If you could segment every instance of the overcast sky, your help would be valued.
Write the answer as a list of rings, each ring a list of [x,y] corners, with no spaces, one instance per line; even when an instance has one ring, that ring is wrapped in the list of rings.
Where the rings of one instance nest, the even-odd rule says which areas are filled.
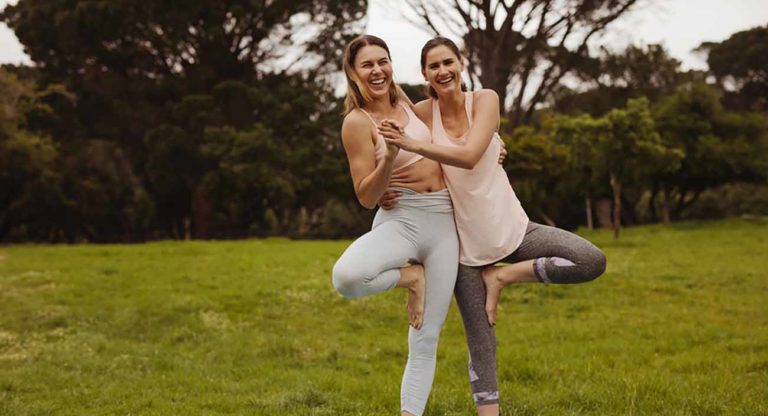
[[[619,21],[599,42],[618,49],[629,43],[642,44],[663,43],[673,56],[682,61],[685,69],[706,67],[705,63],[690,51],[704,41],[722,41],[737,31],[768,24],[768,0],[645,0],[649,5]],[[403,19],[401,10],[396,7],[400,2],[396,0],[369,0],[369,7],[367,32],[381,37],[389,44],[395,66],[395,77],[399,82],[422,83],[418,61],[421,47],[431,36],[409,24]],[[30,63],[14,34],[4,24],[0,24],[0,63]],[[16,1],[0,0],[0,9]]]
[[[671,55],[681,61],[684,69],[706,69],[706,63],[690,51],[705,41],[720,41],[739,31],[768,24],[768,0],[646,0],[647,5],[617,22],[600,41],[600,45],[606,45],[619,50],[630,43],[639,44],[661,43],[667,48]],[[395,70],[395,77],[399,82],[422,83],[423,79],[420,74],[419,57],[421,47],[431,36],[404,21],[401,11],[393,9],[390,5],[397,2],[390,0],[370,0],[367,32],[382,37],[390,47]]]

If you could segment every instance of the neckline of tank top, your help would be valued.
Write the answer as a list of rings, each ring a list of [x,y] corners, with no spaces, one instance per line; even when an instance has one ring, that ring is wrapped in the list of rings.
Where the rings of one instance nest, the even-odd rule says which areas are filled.
[[[406,115],[407,121],[404,126],[404,128],[410,124],[412,120],[411,114],[409,112],[409,108],[405,105],[404,105],[402,101],[398,101],[398,105],[403,108],[404,111]],[[376,128],[378,125],[375,120],[369,112],[362,108],[359,109],[369,118],[369,119],[374,125]],[[379,135],[378,130],[375,134]]]
[[[471,130],[472,124],[471,109],[473,105],[473,96],[471,91],[465,91],[464,94],[465,99],[464,108],[469,127],[467,129],[461,136],[455,137],[449,134],[445,129],[442,119],[442,114],[440,110],[438,99],[432,97],[433,103],[433,119],[436,114],[439,125],[439,127],[445,137],[452,141],[460,143],[465,143],[469,132]],[[435,124],[435,120],[433,120],[433,124]]]

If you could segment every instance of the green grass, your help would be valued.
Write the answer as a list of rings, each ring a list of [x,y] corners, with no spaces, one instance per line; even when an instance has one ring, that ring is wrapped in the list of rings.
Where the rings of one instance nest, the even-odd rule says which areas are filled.
[[[397,290],[361,300],[347,300],[336,294],[330,283],[330,269],[348,242],[269,240],[228,242],[164,242],[138,245],[20,246],[0,247],[0,415],[398,415],[400,377],[406,355],[405,293]],[[497,330],[503,415],[767,415],[768,408],[768,221],[732,221],[642,227],[625,230],[617,242],[606,231],[586,234],[608,253],[608,273],[592,283],[574,286],[525,285],[504,291]],[[466,350],[460,318],[454,305],[450,312],[440,342],[437,375],[426,415],[473,415],[466,371]]]

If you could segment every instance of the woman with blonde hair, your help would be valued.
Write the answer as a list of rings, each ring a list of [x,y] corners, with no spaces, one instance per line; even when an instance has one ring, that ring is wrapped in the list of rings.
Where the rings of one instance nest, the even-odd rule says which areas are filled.
[[[355,298],[375,294],[397,287],[408,288],[408,310],[410,322],[408,341],[409,353],[401,384],[401,415],[422,415],[434,378],[439,334],[450,304],[458,268],[458,242],[451,202],[439,163],[385,143],[383,138],[377,131],[383,120],[394,120],[414,141],[431,141],[430,131],[411,110],[410,103],[393,80],[393,71],[388,47],[384,41],[374,36],[364,35],[353,39],[345,49],[343,66],[347,81],[346,113],[341,132],[356,196],[362,205],[371,209],[388,189],[401,195],[395,209],[378,211],[370,231],[353,242],[334,265],[332,279],[335,287],[344,297]],[[409,262],[413,263],[412,267],[402,267]]]

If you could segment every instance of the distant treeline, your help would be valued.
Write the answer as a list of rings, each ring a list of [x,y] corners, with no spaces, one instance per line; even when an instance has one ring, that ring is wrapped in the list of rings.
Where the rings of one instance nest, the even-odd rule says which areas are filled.
[[[31,67],[4,66],[0,71],[0,241],[80,242],[135,241],[170,238],[236,238],[272,235],[333,238],[363,233],[369,226],[372,213],[359,207],[354,196],[339,135],[342,114],[341,99],[334,95],[343,44],[362,30],[367,1],[211,2],[22,1],[5,9],[0,18],[13,29],[35,64]],[[686,72],[656,44],[593,56],[583,50],[566,53],[537,39],[518,38],[518,52],[509,52],[511,73],[521,79],[540,65],[560,68],[562,73],[526,103],[510,95],[503,131],[509,154],[504,165],[526,209],[534,219],[567,227],[592,223],[606,226],[651,221],[668,221],[694,214],[713,216],[746,212],[768,215],[768,121],[766,117],[768,26],[736,34],[724,42],[701,45],[709,58],[710,72]],[[476,69],[485,59],[471,29],[464,36]],[[601,5],[578,19],[591,22],[601,6],[610,12],[617,2],[588,2]],[[471,84],[507,90],[506,86],[472,75]],[[404,86],[414,100],[421,98],[419,86]],[[714,191],[729,197],[707,196]]]

